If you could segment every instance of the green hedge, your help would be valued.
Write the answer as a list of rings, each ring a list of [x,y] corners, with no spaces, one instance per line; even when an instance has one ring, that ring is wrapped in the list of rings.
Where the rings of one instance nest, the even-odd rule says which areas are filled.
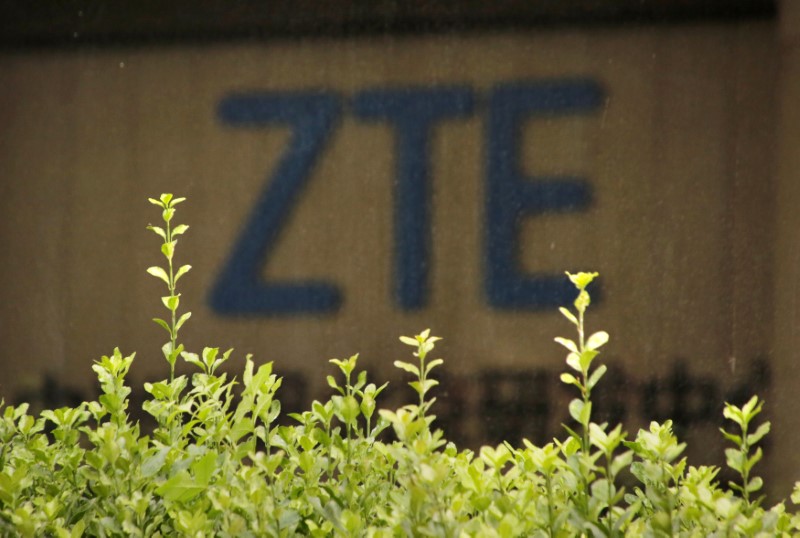
[[[378,409],[377,399],[386,385],[376,386],[357,365],[358,356],[332,361],[336,374],[327,378],[333,394],[327,402],[313,401],[310,410],[290,415],[294,425],[278,425],[280,380],[268,362],[257,367],[249,355],[237,380],[218,370],[232,355],[207,346],[199,354],[185,350],[178,333],[191,314],[179,314],[178,281],[191,267],[172,267],[178,237],[189,227],[174,224],[175,206],[183,200],[167,194],[151,201],[161,209],[164,226],[149,228],[161,237],[165,267],[150,267],[147,272],[163,281],[169,293],[162,298],[168,318],[155,320],[170,336],[162,349],[170,370],[169,379],[144,385],[151,398],[142,406],[157,422],[153,433],[144,435],[128,415],[130,389],[124,380],[134,358],[117,350],[93,364],[102,392],[97,400],[29,416],[27,404],[5,407],[0,422],[0,533],[4,536],[216,536],[227,537],[294,536],[503,536],[791,536],[800,533],[800,516],[782,502],[769,508],[762,506],[762,481],[753,471],[763,453],[757,444],[769,431],[769,423],[754,424],[763,404],[756,396],[740,408],[727,403],[724,412],[732,430],[721,432],[732,445],[726,451],[727,464],[739,477],[738,483],[718,484],[718,467],[690,466],[681,455],[685,447],[673,434],[671,422],[653,423],[630,440],[621,427],[592,422],[592,390],[607,371],[596,359],[609,336],[604,332],[584,334],[584,317],[591,302],[587,287],[596,274],[568,274],[579,292],[572,309],[560,309],[577,334],[575,339],[555,338],[566,349],[568,370],[560,379],[578,390],[568,409],[576,427],[541,448],[533,444],[484,446],[477,453],[448,443],[436,426],[431,389],[437,384],[433,371],[444,361],[430,356],[438,339],[427,332],[400,340],[412,348],[414,358],[394,364],[413,376],[414,403],[392,410]],[[197,367],[192,377],[174,374],[178,358]],[[627,490],[621,486],[626,474],[636,485]],[[800,503],[800,483],[791,498]]]

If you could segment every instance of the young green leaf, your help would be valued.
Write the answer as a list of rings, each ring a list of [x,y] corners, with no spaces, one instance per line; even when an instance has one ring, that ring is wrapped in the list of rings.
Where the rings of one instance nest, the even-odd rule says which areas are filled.
[[[169,277],[163,268],[156,266],[152,266],[147,269],[147,273],[158,278],[162,280],[165,284],[170,285]]]
[[[609,341],[609,336],[607,332],[603,331],[599,331],[591,335],[588,339],[586,343],[586,348],[593,350],[596,350]]]
[[[178,270],[174,278],[174,282],[177,283],[180,278],[185,274],[192,268],[191,265],[182,265]]]
[[[569,351],[573,353],[579,353],[578,347],[575,342],[569,339],[561,337],[557,337],[553,340],[558,343],[564,347]]]
[[[392,364],[396,367],[419,377],[420,373],[419,368],[415,365],[404,361],[397,360]]]

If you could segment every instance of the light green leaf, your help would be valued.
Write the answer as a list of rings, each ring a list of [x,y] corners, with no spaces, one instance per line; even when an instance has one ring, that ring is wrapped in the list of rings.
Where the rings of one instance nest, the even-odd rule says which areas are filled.
[[[580,366],[582,371],[588,371],[594,358],[600,353],[596,351],[587,348],[580,354],[579,361]]]
[[[581,400],[576,398],[571,401],[568,407],[569,412],[571,417],[578,422],[582,423],[581,419],[583,412],[584,406],[584,402]]]
[[[166,330],[171,337],[172,335],[172,330],[168,323],[162,319],[158,318],[153,318],[152,321],[153,321]]]
[[[420,377],[420,372],[417,366],[407,362],[396,360],[394,362],[394,366],[405,371],[413,374]]]
[[[165,241],[166,241],[166,233],[163,228],[156,226],[148,225],[147,229],[152,231],[158,235]]]
[[[575,353],[569,353],[566,359],[566,363],[574,370],[578,372],[582,372],[583,371],[581,366],[580,359],[579,355]]]
[[[741,450],[733,448],[725,449],[726,462],[728,466],[737,471],[741,473],[743,469],[743,465],[744,456]]]
[[[749,472],[755,464],[759,462],[763,458],[763,453],[762,448],[758,447],[754,455],[746,460],[745,470]]]
[[[553,340],[558,343],[564,347],[568,350],[573,353],[578,353],[579,351],[577,346],[574,341],[566,338],[561,337],[557,337]]]
[[[151,267],[147,268],[147,273],[160,279],[166,284],[170,285],[169,278],[166,272],[163,268],[156,266]]]
[[[400,341],[405,344],[411,346],[416,347],[420,344],[419,343],[416,339],[409,337],[405,336],[401,336],[400,338],[399,336]]]
[[[726,403],[723,412],[723,416],[728,419],[731,420],[740,425],[743,425],[743,421],[744,422],[742,413],[740,409],[732,404]]]
[[[192,266],[187,264],[180,267],[175,275],[174,280],[176,284],[180,278],[190,270],[191,270]]]
[[[341,389],[335,380],[335,379],[332,375],[328,375],[326,378],[328,384],[331,388],[336,389],[341,391]]]
[[[141,474],[143,478],[148,478],[159,472],[164,465],[167,455],[172,447],[166,446],[159,449],[156,453],[144,460],[141,467]]]
[[[591,390],[599,381],[603,377],[607,370],[606,365],[600,365],[591,375],[587,383],[588,389]]]
[[[434,368],[439,365],[443,364],[443,359],[439,358],[438,358],[427,363],[426,368],[426,372],[429,372]]]
[[[763,485],[763,481],[761,477],[755,477],[750,480],[746,486],[746,491],[750,492],[754,492],[760,490]]]
[[[162,297],[162,301],[165,307],[170,310],[174,312],[178,308],[179,304],[179,300],[180,294],[176,295]]]
[[[573,274],[567,272],[566,274],[574,285],[579,289],[585,289],[599,274],[595,272],[590,273],[588,272],[580,272]]]
[[[174,254],[175,246],[178,241],[172,241],[163,243],[161,247],[161,252],[168,260],[172,260]]]
[[[202,370],[204,369],[204,366],[198,355],[196,353],[186,352],[182,352],[180,355],[185,361],[191,364],[195,365]]]
[[[739,435],[733,434],[732,434],[728,432],[722,428],[720,428],[720,430],[724,437],[738,446],[742,444],[742,439]]]
[[[202,485],[208,485],[215,469],[217,456],[214,452],[209,451],[202,457],[194,461],[191,467],[191,469],[195,476],[197,482]]]
[[[759,426],[755,432],[747,436],[747,440],[748,444],[752,446],[762,439],[765,435],[769,433],[771,425],[770,422],[765,422]]]
[[[206,486],[198,484],[188,471],[182,470],[173,476],[158,488],[156,490],[157,493],[167,500],[175,502],[187,502],[191,500],[201,493]]]
[[[153,204],[160,207],[163,207],[163,203],[161,201],[153,199],[154,198],[148,198],[148,201]]]
[[[176,330],[179,330],[183,325],[191,316],[191,312],[185,312],[179,319],[176,324]]]
[[[573,324],[577,326],[579,325],[579,321],[578,320],[567,308],[563,307],[559,307],[559,312],[567,319]]]
[[[334,410],[338,418],[340,418],[343,422],[352,424],[357,418],[360,411],[360,407],[356,399],[352,396],[337,396],[332,397],[331,399],[334,403]]]
[[[753,396],[741,409],[743,416],[747,418],[747,422],[759,413],[764,403],[759,401],[757,396]]]
[[[84,534],[86,524],[84,519],[80,519],[72,528],[70,534],[70,538],[81,538]]]
[[[172,230],[172,236],[174,237],[180,235],[181,235],[186,232],[189,228],[189,226],[185,224],[181,224],[177,226]]]
[[[598,331],[589,337],[586,343],[586,348],[593,350],[595,350],[599,348],[603,345],[608,342],[609,336],[607,332],[603,331]]]
[[[579,383],[577,379],[572,374],[566,373],[562,373],[560,376],[560,380],[565,383],[574,385],[579,386]]]

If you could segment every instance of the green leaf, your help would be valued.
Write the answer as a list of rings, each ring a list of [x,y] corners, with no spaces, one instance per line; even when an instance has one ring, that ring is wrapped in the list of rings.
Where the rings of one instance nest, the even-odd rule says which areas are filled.
[[[582,400],[576,398],[571,401],[568,407],[569,412],[571,417],[579,423],[583,423],[581,419],[582,415],[583,415],[584,403]]]
[[[165,241],[167,239],[165,230],[163,228],[156,226],[149,225],[148,224],[147,229],[152,231],[158,235]]]
[[[326,377],[328,385],[332,388],[337,390],[342,391],[342,390],[337,383],[335,379],[331,374]]]
[[[177,226],[172,230],[172,236],[174,237],[180,235],[181,235],[186,232],[189,228],[189,226],[185,224],[181,224]]]
[[[159,449],[156,453],[144,460],[141,466],[141,474],[143,478],[149,478],[159,472],[164,465],[167,455],[171,449],[168,445]]]
[[[586,311],[591,302],[591,299],[589,293],[582,289],[573,303],[574,306],[577,311],[582,313]]]
[[[444,363],[443,359],[439,358],[438,358],[427,363],[426,368],[426,373],[431,371],[435,367]]]
[[[220,349],[218,348],[205,347],[202,352],[202,358],[207,370],[210,371]]]
[[[416,365],[403,361],[396,360],[393,364],[396,367],[419,377],[420,373],[419,369]]]
[[[587,383],[587,387],[590,391],[597,384],[604,375],[606,373],[607,369],[606,365],[600,365],[591,375]]]
[[[191,364],[195,365],[202,370],[205,370],[203,362],[201,361],[199,357],[196,353],[186,352],[182,352],[180,355],[185,361]]]
[[[164,209],[162,212],[162,219],[166,222],[170,222],[172,219],[174,215],[175,211],[176,210],[170,207],[171,208]]]
[[[217,456],[214,452],[209,451],[202,457],[194,461],[191,467],[191,469],[195,476],[197,482],[202,485],[208,485],[215,469]]]
[[[616,456],[611,463],[610,468],[612,475],[618,474],[621,470],[629,467],[632,461],[633,457],[633,452],[629,450]]]
[[[771,425],[770,422],[765,422],[759,426],[755,432],[747,436],[747,440],[748,444],[752,446],[762,439],[765,435],[769,433]]]
[[[560,375],[560,379],[563,383],[567,384],[571,384],[580,387],[580,383],[579,382],[572,374],[567,373],[563,373]]]
[[[586,288],[599,274],[595,272],[590,273],[586,272],[580,272],[573,274],[566,272],[567,275],[576,288],[582,290]]]
[[[179,305],[179,300],[180,294],[176,295],[166,296],[162,297],[162,302],[166,308],[173,312],[176,311]]]
[[[578,320],[567,308],[563,307],[559,307],[559,312],[568,320],[576,326],[580,325]]]
[[[148,198],[148,201],[153,204],[160,207],[163,207],[164,204],[161,201],[153,199],[154,198]]]
[[[168,260],[172,260],[174,254],[175,246],[178,241],[172,241],[163,243],[161,247],[161,252]]]
[[[569,339],[561,337],[557,337],[553,340],[560,344],[568,350],[573,353],[578,353],[579,351],[577,346],[575,342]]]
[[[729,448],[725,450],[726,462],[728,466],[742,474],[743,468],[744,454],[737,448]]]
[[[583,372],[580,361],[580,356],[576,353],[569,353],[566,359],[566,363],[574,370],[578,372]]]
[[[579,361],[580,366],[582,371],[588,371],[594,358],[599,354],[597,351],[587,348],[580,354]]]
[[[731,420],[741,426],[744,424],[744,418],[740,409],[732,404],[726,403],[723,412],[723,416],[728,419]]]
[[[753,456],[746,460],[745,466],[745,470],[749,472],[763,457],[763,451],[759,446]]]
[[[586,343],[586,348],[593,350],[595,350],[599,348],[603,345],[608,342],[609,336],[607,332],[603,331],[598,331],[589,337]]]
[[[745,488],[747,492],[753,492],[757,491],[761,489],[763,485],[763,480],[759,477],[755,477],[749,481]]]
[[[147,268],[147,273],[160,279],[166,284],[170,285],[169,278],[166,272],[163,268],[156,266],[151,267]]]
[[[201,493],[205,489],[205,485],[199,485],[187,470],[182,470],[173,476],[158,488],[156,489],[156,493],[169,501],[186,503],[191,500]]]
[[[757,396],[753,396],[741,409],[743,416],[746,417],[746,421],[748,422],[755,416],[760,413],[763,403],[759,401]]]
[[[580,422],[584,425],[588,425],[590,421],[591,417],[592,403],[593,402],[589,401],[583,407],[581,411],[580,418]]]
[[[191,270],[192,266],[187,264],[180,267],[175,275],[174,280],[176,284],[180,278],[190,270]]]
[[[191,316],[191,312],[185,312],[179,319],[176,324],[176,331],[180,329],[183,325]]]
[[[169,335],[170,333],[170,338],[172,335],[172,330],[168,323],[162,319],[158,318],[153,318],[152,321],[153,321],[166,330]]]
[[[85,528],[86,526],[85,519],[79,519],[72,528],[70,534],[70,538],[81,538],[84,534]]]
[[[419,341],[413,338],[405,336],[404,336],[399,337],[399,338],[401,342],[407,345],[415,347],[418,347],[419,343]]]
[[[722,428],[720,428],[720,430],[724,437],[738,446],[742,445],[742,439],[739,435],[733,434],[732,434],[728,432]]]
[[[331,399],[334,403],[334,410],[338,418],[346,423],[353,424],[357,418],[360,411],[360,406],[353,396],[344,396],[334,395]]]

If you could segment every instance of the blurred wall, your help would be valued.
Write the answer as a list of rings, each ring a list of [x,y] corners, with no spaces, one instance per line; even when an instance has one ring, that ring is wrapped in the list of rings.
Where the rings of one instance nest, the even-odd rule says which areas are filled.
[[[0,57],[0,248],[5,256],[0,283],[0,396],[12,401],[33,396],[52,404],[94,394],[90,363],[116,346],[138,355],[131,377],[133,385],[167,375],[160,348],[166,336],[149,318],[163,315],[163,285],[144,271],[161,260],[158,239],[144,228],[161,217],[146,197],[169,191],[189,199],[178,207],[177,220],[192,225],[178,245],[177,261],[194,267],[180,282],[181,310],[194,312],[181,334],[188,348],[235,347],[237,358],[251,352],[294,378],[288,397],[303,403],[324,396],[328,359],[360,352],[362,365],[403,385],[390,364],[407,353],[395,338],[431,327],[445,361],[442,413],[466,443],[489,440],[498,409],[517,414],[516,432],[545,439],[558,433],[571,393],[557,382],[565,356],[551,338],[571,332],[555,305],[566,301],[563,271],[594,270],[603,275],[588,325],[612,334],[603,359],[613,367],[602,396],[606,415],[632,427],[676,415],[699,463],[721,462],[723,444],[718,432],[723,401],[786,387],[773,339],[776,210],[788,211],[774,184],[779,51],[776,29],[770,21],[446,35],[273,41],[268,43],[3,53]],[[309,281],[322,282],[335,294],[330,302],[302,298]],[[776,443],[774,460],[789,459],[790,443]],[[771,418],[790,413],[770,404]],[[532,432],[525,417],[534,414],[538,425]],[[780,468],[800,474],[796,461]],[[476,414],[492,419],[474,427]]]

